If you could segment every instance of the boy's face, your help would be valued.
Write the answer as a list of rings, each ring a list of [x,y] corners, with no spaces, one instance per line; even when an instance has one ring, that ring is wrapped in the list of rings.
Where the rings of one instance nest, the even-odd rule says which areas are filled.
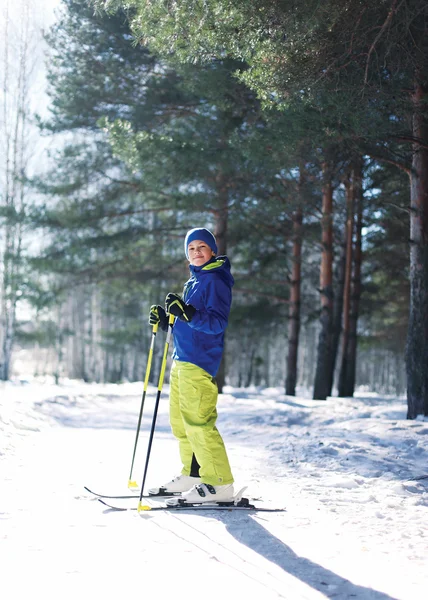
[[[198,240],[194,240],[188,245],[188,249],[189,261],[191,265],[196,266],[201,266],[210,260],[212,256],[216,256],[212,250],[204,241]]]

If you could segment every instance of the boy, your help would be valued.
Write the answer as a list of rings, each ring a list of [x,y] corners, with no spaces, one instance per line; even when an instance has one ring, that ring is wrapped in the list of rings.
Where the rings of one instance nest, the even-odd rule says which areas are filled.
[[[168,326],[167,312],[177,317],[173,328],[174,340],[173,364],[170,375],[170,420],[172,431],[179,442],[180,455],[183,466],[181,474],[160,488],[151,488],[148,494],[167,493],[181,493],[180,499],[190,503],[219,502],[230,501],[234,498],[233,478],[224,444],[216,426],[218,389],[215,379],[222,357],[224,345],[224,332],[227,326],[232,296],[231,291],[234,281],[230,271],[230,262],[226,256],[216,257],[217,247],[214,235],[206,228],[196,228],[187,232],[184,247],[191,274],[184,287],[183,297],[173,293],[167,294],[165,302],[165,310],[160,306],[151,306],[149,321],[152,325],[158,322],[165,331]],[[176,496],[166,502],[171,505],[178,503]]]

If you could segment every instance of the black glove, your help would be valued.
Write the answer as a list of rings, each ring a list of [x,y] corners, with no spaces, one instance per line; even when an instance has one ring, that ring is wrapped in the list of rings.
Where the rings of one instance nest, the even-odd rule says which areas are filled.
[[[185,303],[182,297],[174,293],[170,293],[166,296],[165,303],[165,308],[166,312],[173,315],[177,317],[181,320],[185,322],[190,322],[195,314],[197,309],[191,305]]]
[[[154,325],[159,324],[160,327],[165,333],[168,329],[168,318],[165,311],[163,307],[159,305],[152,305],[150,308],[149,321],[150,325]]]

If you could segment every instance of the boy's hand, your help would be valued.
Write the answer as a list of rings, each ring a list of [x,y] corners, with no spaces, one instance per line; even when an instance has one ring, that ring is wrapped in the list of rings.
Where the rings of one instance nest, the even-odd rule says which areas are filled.
[[[185,322],[190,322],[195,314],[196,310],[192,305],[185,303],[182,297],[174,293],[170,293],[166,296],[165,303],[165,308],[166,312],[173,315],[177,317],[181,320]]]
[[[150,307],[149,320],[150,325],[154,325],[159,324],[160,327],[165,333],[168,329],[168,318],[163,307],[159,305],[153,305]]]

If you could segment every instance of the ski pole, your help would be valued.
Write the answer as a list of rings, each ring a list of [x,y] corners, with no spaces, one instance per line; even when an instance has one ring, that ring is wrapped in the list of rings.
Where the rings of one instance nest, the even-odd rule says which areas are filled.
[[[164,350],[164,351],[158,385],[158,389],[156,399],[151,429],[148,446],[143,479],[141,486],[138,508],[138,511],[145,510],[147,509],[142,505],[142,500],[150,456],[156,422],[158,409],[164,378],[166,367],[168,351],[175,318],[174,315],[169,314],[169,325]]]
[[[132,476],[137,445],[139,436],[144,405],[148,385],[152,362],[155,341],[156,335],[158,328],[158,324],[153,325],[151,343],[149,351],[144,383],[143,392],[137,428],[135,441],[132,458],[131,466],[128,483],[128,488],[133,489],[139,488],[136,481],[132,480]]]

